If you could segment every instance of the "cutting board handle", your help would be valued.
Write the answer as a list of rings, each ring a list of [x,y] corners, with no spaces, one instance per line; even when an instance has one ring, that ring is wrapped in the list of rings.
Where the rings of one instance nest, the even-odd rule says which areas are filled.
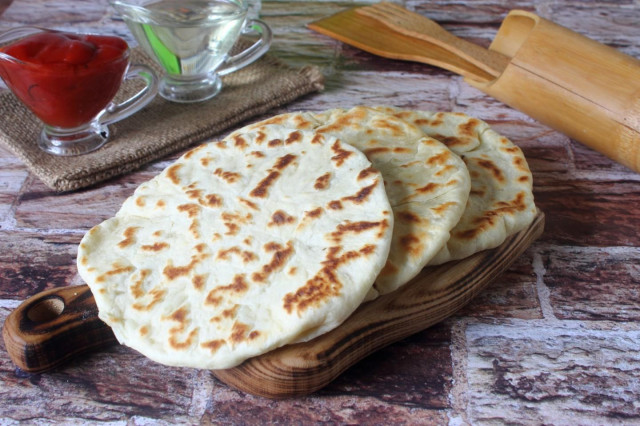
[[[35,295],[25,301],[6,318],[3,330],[3,338],[8,352],[13,362],[23,371],[36,373],[48,370],[82,354],[97,350],[118,343],[111,329],[98,318],[98,310],[93,296],[87,284],[53,289]]]

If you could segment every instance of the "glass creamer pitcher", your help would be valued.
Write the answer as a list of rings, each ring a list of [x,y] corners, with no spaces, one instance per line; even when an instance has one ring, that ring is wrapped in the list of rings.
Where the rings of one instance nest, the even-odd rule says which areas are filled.
[[[263,55],[269,49],[272,33],[267,24],[257,19],[247,19],[247,4],[242,0],[111,0],[110,3],[120,14],[139,44],[164,70],[164,75],[160,82],[159,89],[160,95],[170,101],[185,103],[202,101],[214,97],[221,89],[220,76],[233,72],[251,63]],[[242,33],[255,33],[259,35],[259,39],[243,51],[233,56],[228,54]]]

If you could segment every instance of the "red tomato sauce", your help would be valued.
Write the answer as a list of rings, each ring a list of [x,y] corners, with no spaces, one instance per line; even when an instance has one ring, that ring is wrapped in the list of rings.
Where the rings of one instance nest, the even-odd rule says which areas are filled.
[[[90,122],[94,118],[106,107],[116,94],[128,65],[129,49],[127,43],[119,37],[95,35],[80,35],[57,32],[42,32],[25,37],[0,49],[0,51],[17,60],[0,59],[0,76],[11,89],[46,125],[64,128],[74,128]]]

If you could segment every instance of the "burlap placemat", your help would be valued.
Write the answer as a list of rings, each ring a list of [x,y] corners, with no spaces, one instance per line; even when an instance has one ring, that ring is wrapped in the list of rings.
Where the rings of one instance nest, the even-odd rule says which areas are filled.
[[[57,191],[68,191],[78,189],[139,168],[143,165],[216,135],[238,123],[292,101],[300,96],[323,89],[323,76],[316,67],[292,68],[266,54],[253,64],[224,77],[222,92],[211,100],[195,104],[178,104],[169,102],[158,96],[144,109],[124,120],[109,126],[111,138],[103,148],[85,155],[70,157],[59,157],[42,152],[36,144],[43,124],[13,95],[7,92],[0,94],[0,143],[7,147],[25,163],[31,171],[49,187]],[[150,59],[136,48],[132,53],[132,62],[145,63],[157,69]],[[125,83],[120,91],[124,93],[135,91],[133,83],[129,88]]]

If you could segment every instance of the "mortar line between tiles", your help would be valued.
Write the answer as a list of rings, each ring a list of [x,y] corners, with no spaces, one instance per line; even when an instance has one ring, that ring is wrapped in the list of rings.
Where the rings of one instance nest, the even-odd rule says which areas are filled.
[[[192,398],[189,409],[189,416],[200,419],[204,416],[209,405],[210,400],[213,394],[213,390],[215,386],[215,382],[213,376],[209,370],[198,370],[196,374],[196,379],[197,383],[194,387]]]
[[[534,272],[536,276],[536,287],[538,299],[544,319],[554,322],[557,322],[558,320],[553,311],[550,298],[550,291],[544,282],[544,277],[546,272],[540,252],[535,252],[533,256],[533,260],[532,264]]]
[[[451,390],[448,397],[452,412],[447,414],[449,418],[449,426],[455,426],[465,424],[469,424],[467,410],[469,409],[468,392],[468,382],[467,378],[468,364],[467,365],[468,356],[466,332],[468,320],[464,319],[454,323],[451,330],[451,343],[450,347],[453,377],[453,382]]]

